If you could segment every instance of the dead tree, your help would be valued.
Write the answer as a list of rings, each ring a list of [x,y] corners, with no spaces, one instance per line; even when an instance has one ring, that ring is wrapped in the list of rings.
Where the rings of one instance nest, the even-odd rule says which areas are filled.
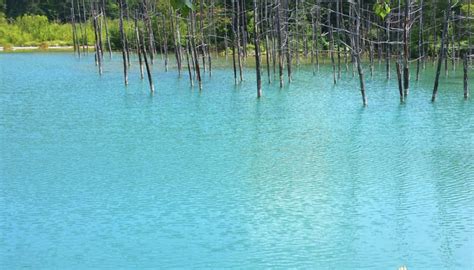
[[[365,106],[367,106],[367,99],[365,91],[365,85],[364,74],[362,66],[360,54],[361,54],[361,48],[360,44],[361,36],[360,37],[361,32],[360,27],[361,29],[361,0],[357,0],[357,3],[350,3],[355,7],[351,9],[353,10],[355,19],[355,28],[352,34],[352,41],[353,47],[352,51],[355,59],[359,76],[360,88],[363,104]]]
[[[438,57],[438,62],[436,70],[436,74],[433,91],[432,98],[432,102],[435,102],[437,96],[439,83],[439,78],[443,59],[444,59],[446,51],[445,50],[445,42],[447,34],[448,28],[448,23],[451,6],[451,1],[449,1],[447,9],[444,13],[444,20],[441,44]]]
[[[140,77],[143,81],[144,77],[144,70],[142,58],[142,50],[141,45],[142,47],[141,41],[139,28],[138,23],[138,11],[136,11],[134,20],[135,24],[135,30],[137,46],[137,54],[139,61]]]
[[[72,28],[73,40],[74,50],[75,54],[77,52],[79,59],[81,56],[80,50],[80,46],[79,37],[77,31],[75,14],[74,7],[74,1],[72,0],[71,5],[71,20]]]
[[[403,87],[402,78],[402,74],[400,62],[397,60],[396,64],[397,78],[398,85],[400,98],[400,102],[403,103],[404,101],[404,96],[405,98]]]
[[[468,99],[469,95],[468,82],[468,57],[466,52],[463,57],[463,72],[464,76],[463,76],[464,94],[464,99]]]
[[[190,42],[194,57],[194,65],[197,79],[199,87],[199,90],[202,90],[202,83],[200,69],[198,56],[195,39],[195,32],[196,34],[195,27],[195,20],[196,22],[195,16],[196,16],[194,11],[191,11],[190,14],[191,33]]]
[[[100,76],[101,74],[102,76],[102,58],[101,47],[99,39],[99,33],[98,20],[98,16],[95,10],[95,8],[92,12],[93,25],[95,40],[94,46],[95,48],[95,56],[98,66]]]
[[[409,81],[410,77],[409,68],[409,38],[411,26],[410,18],[410,14],[411,0],[405,0],[405,14],[404,19],[403,40],[404,54],[403,61],[403,66],[404,96],[408,96],[409,90]]]
[[[119,10],[119,26],[120,36],[122,48],[123,65],[124,69],[124,79],[125,85],[128,85],[128,73],[127,54],[126,41],[124,30],[123,18],[124,16],[124,0],[118,0]]]
[[[281,17],[280,19],[281,13],[281,0],[276,0],[276,12],[277,14],[275,15],[276,21],[276,28],[278,44],[277,43],[278,49],[278,56],[279,74],[280,88],[282,88],[284,83],[283,82],[283,67],[282,46],[283,46],[281,30],[281,22],[280,24]]]
[[[150,93],[153,94],[155,90],[151,72],[151,70],[150,66],[148,62],[144,35],[143,31],[141,31],[141,53],[143,56],[147,73],[148,81],[149,81]]]
[[[418,50],[418,55],[416,73],[416,82],[417,80],[418,82],[419,78],[420,67],[424,61],[424,54],[423,35],[423,0],[420,0],[420,10],[419,21]]]
[[[257,97],[260,98],[262,94],[261,83],[260,59],[260,45],[259,38],[258,27],[259,21],[258,23],[257,8],[257,0],[254,0],[254,39],[255,53],[256,69],[257,89]]]
[[[143,10],[143,19],[146,27],[146,31],[148,34],[149,49],[149,53],[151,61],[151,63],[154,63],[154,57],[156,53],[155,39],[153,31],[153,28],[149,14],[149,5],[148,0],[143,0],[142,4]]]
[[[110,37],[108,26],[107,18],[106,14],[105,5],[105,0],[102,0],[101,12],[102,12],[104,20],[105,32],[106,36],[107,46],[109,54],[109,58],[112,58],[112,51]]]
[[[390,29],[390,17],[391,19],[390,13],[387,17],[386,24],[386,36],[387,40],[386,49],[386,76],[387,80],[389,80],[391,76],[391,51],[390,36],[391,38]]]
[[[329,40],[330,47],[329,50],[331,62],[333,73],[333,83],[336,84],[337,84],[336,68],[334,54],[334,41],[333,28],[331,24],[331,15],[332,9],[331,11],[332,6],[330,3],[329,5],[327,17],[327,24],[330,42]]]
[[[195,86],[194,85],[192,71],[190,61],[190,54],[192,55],[191,47],[189,37],[186,41],[186,58],[188,71],[190,83],[191,87]]]

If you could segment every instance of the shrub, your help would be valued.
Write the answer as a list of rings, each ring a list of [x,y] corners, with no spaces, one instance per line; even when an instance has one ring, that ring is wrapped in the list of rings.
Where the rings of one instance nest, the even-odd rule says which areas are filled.
[[[3,46],[3,50],[7,52],[13,51],[13,45],[8,43],[9,44],[4,44]]]
[[[42,51],[47,50],[48,50],[49,46],[50,45],[46,42],[42,42],[39,46],[38,49]]]

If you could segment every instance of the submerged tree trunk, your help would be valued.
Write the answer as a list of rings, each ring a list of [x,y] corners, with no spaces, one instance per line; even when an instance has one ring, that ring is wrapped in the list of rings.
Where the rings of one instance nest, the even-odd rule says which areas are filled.
[[[190,59],[190,54],[192,54],[190,42],[189,37],[186,41],[186,58],[188,70],[188,73],[191,87],[193,87],[194,86],[193,77],[191,69]]]
[[[74,8],[74,1],[72,1],[71,4],[71,20],[72,28],[73,40],[74,50],[75,54],[77,52],[79,58],[81,57],[80,50],[80,46],[79,39],[77,31],[75,15]]]
[[[149,53],[152,65],[154,62],[154,57],[156,53],[155,40],[154,34],[153,32],[153,28],[149,14],[148,10],[149,6],[148,0],[143,0],[142,4],[143,10],[143,20],[146,27],[146,30],[148,34],[149,49]]]
[[[124,29],[123,22],[123,18],[124,0],[119,0],[119,11],[120,15],[119,20],[119,27],[121,42],[122,46],[123,68],[124,66],[124,81],[125,85],[128,85],[128,73],[127,56]]]
[[[144,33],[142,32],[141,36],[142,40],[141,45],[141,49],[145,64],[149,83],[150,90],[151,94],[153,94],[155,89],[154,86],[152,77],[151,72],[150,66],[148,62],[146,48],[145,44]]]
[[[354,42],[355,59],[359,76],[360,86],[361,95],[364,107],[365,106],[367,106],[367,99],[365,91],[365,85],[364,74],[362,66],[360,57],[361,49],[360,42],[361,38],[360,33],[361,33],[360,29],[361,25],[361,0],[357,0],[357,7],[355,10],[356,24],[355,29],[355,35],[353,36]]]
[[[237,44],[236,42],[237,50],[238,63],[239,69],[240,80],[242,83],[243,79],[243,73],[242,60],[243,54],[241,45],[244,44],[240,41],[242,41],[241,37],[240,14],[241,14],[240,9],[240,0],[232,0],[235,1],[236,24],[236,34]],[[242,46],[245,48],[245,45]]]
[[[467,53],[465,53],[463,57],[463,70],[464,76],[463,76],[464,94],[464,99],[468,99],[469,95],[468,82],[468,66]]]
[[[195,14],[193,10],[190,14],[191,32],[191,48],[193,49],[194,61],[194,65],[196,73],[196,75],[199,87],[199,90],[202,90],[202,83],[198,55],[196,47],[195,36],[196,31],[195,30]]]
[[[397,78],[399,91],[400,97],[400,102],[403,103],[404,101],[404,93],[402,79],[401,65],[400,64],[398,60],[396,63]]]
[[[332,7],[330,3],[327,17],[327,21],[329,33],[329,37],[330,41],[329,40],[330,48],[330,56],[333,74],[333,83],[337,85],[337,81],[336,68],[334,54],[334,41],[333,28],[331,24],[331,9]]]
[[[134,22],[135,24],[135,30],[137,46],[137,54],[139,61],[140,77],[143,81],[144,77],[144,70],[142,58],[141,42],[139,30],[138,25],[138,11],[136,11],[135,16]]]
[[[100,44],[99,35],[98,20],[98,16],[94,9],[92,12],[93,22],[94,33],[95,41],[95,55],[99,70],[99,74],[102,75],[102,56]]]
[[[419,79],[419,77],[420,67],[424,61],[423,40],[423,0],[420,0],[420,4],[421,10],[420,8],[419,23],[419,27],[418,46],[418,57],[417,62],[416,81],[420,80]]]
[[[409,90],[409,81],[410,77],[409,70],[409,46],[408,41],[409,43],[410,21],[410,10],[411,0],[404,0],[406,1],[405,6],[404,27],[403,39],[404,41],[404,59],[403,63],[404,71],[403,69],[404,93],[404,97],[408,96]]]
[[[441,46],[439,51],[438,62],[436,70],[436,74],[433,91],[432,98],[432,102],[435,102],[437,96],[439,83],[439,78],[443,59],[445,56],[445,40],[447,35],[448,25],[448,18],[451,4],[449,0],[447,11],[444,12],[444,23],[442,37],[441,42]]]
[[[178,69],[178,77],[182,76],[181,75],[182,66],[181,59],[181,47],[179,39],[179,22],[177,18],[177,13],[176,15],[170,7],[170,15],[171,29],[173,36],[173,40],[175,56]]]
[[[168,70],[168,42],[167,38],[166,23],[164,13],[162,16],[162,23],[163,43],[163,47],[165,55],[165,72],[169,71]]]
[[[79,21],[79,28],[81,35],[82,53],[84,56],[86,52],[87,41],[86,43],[86,36],[84,32],[84,28],[88,27],[84,21],[84,27],[83,29],[82,22],[82,18],[80,4],[80,0],[77,0],[78,17]]]
[[[386,76],[387,80],[389,80],[391,76],[391,53],[390,34],[390,14],[387,18],[386,27],[387,44],[386,45]]]
[[[258,26],[257,5],[257,0],[254,0],[254,39],[255,53],[256,69],[257,89],[257,97],[260,98],[262,94],[261,86],[261,82],[260,61],[260,50],[259,39]]]
[[[87,21],[86,8],[84,0],[82,0],[83,10],[84,27],[84,42],[87,54],[89,52],[88,43],[87,26]]]
[[[104,19],[105,30],[107,45],[109,54],[109,58],[112,58],[112,51],[110,37],[108,26],[107,18],[105,8],[105,0],[103,0],[102,5],[102,11]]]
[[[278,44],[278,54],[279,74],[280,88],[282,88],[284,83],[283,80],[283,66],[282,45],[281,26],[280,20],[281,12],[281,2],[280,0],[276,0],[277,2],[277,13],[275,17],[276,19],[276,28]]]

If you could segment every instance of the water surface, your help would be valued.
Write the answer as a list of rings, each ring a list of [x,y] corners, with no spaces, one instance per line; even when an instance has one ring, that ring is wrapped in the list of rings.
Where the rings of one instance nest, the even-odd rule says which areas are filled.
[[[190,87],[185,72],[180,80],[174,67],[165,73],[161,61],[154,66],[155,96],[149,96],[147,81],[140,81],[135,62],[132,66],[129,87],[123,87],[120,56],[106,62],[104,76],[98,76],[92,56],[78,60],[70,54],[0,54],[0,264],[6,269],[25,268],[229,268],[261,268],[394,269],[405,264],[410,269],[474,269],[474,107],[471,100],[464,101],[462,95],[462,74],[459,69],[441,81],[439,98],[434,105],[430,102],[434,71],[430,63],[418,82],[413,82],[407,104],[400,105],[396,81],[385,81],[384,65],[377,66],[373,79],[366,70],[369,107],[362,108],[357,79],[344,71],[338,84],[333,87],[331,68],[325,65],[314,77],[310,68],[296,68],[294,82],[280,90],[277,83],[264,84],[264,98],[256,100],[254,69],[245,70],[245,83],[234,87],[231,68],[217,64],[210,79],[206,73],[202,92]]]

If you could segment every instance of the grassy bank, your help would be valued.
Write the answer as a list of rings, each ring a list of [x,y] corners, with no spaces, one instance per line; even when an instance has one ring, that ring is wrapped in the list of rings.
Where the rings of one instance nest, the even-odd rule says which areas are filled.
[[[44,48],[54,46],[73,46],[71,26],[68,24],[62,24],[54,22],[50,22],[45,16],[33,15],[27,15],[21,16],[13,20],[7,20],[4,15],[5,14],[0,13],[0,46],[6,48],[18,46],[27,47],[42,47]]]

